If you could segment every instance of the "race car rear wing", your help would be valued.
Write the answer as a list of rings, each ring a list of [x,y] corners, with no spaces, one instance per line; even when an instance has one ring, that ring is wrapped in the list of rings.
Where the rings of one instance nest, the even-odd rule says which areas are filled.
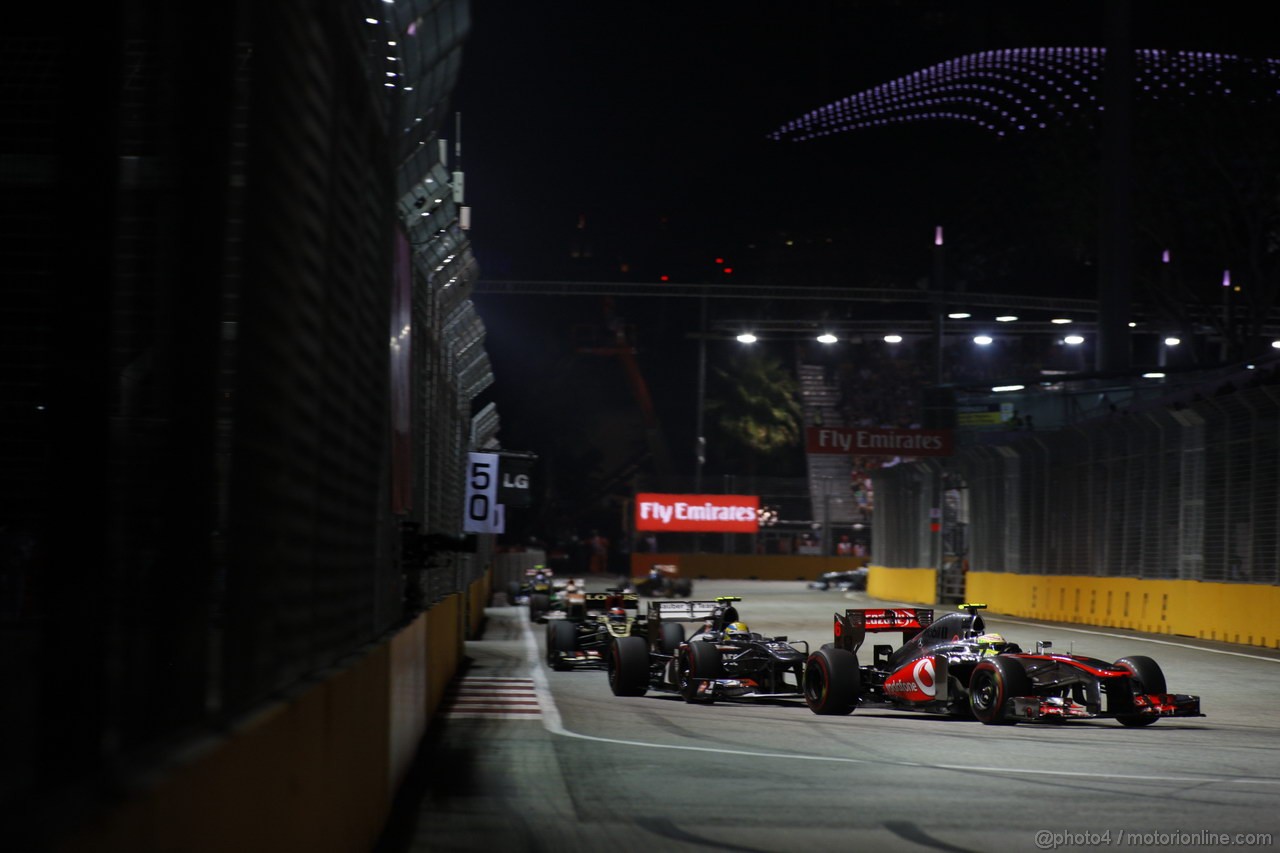
[[[626,593],[611,590],[606,592],[594,593],[585,593],[584,598],[585,610],[590,611],[602,611],[616,607],[620,607],[629,610],[639,610],[639,595],[635,593]]]
[[[877,609],[848,609],[843,615],[836,612],[833,629],[835,646],[850,651],[856,651],[862,644],[867,633],[902,632],[904,644],[913,638],[934,621],[934,611],[930,608],[881,608]]]
[[[670,600],[651,601],[648,611],[650,618],[665,621],[703,621],[712,618],[718,611],[723,609],[724,605],[721,601]]]

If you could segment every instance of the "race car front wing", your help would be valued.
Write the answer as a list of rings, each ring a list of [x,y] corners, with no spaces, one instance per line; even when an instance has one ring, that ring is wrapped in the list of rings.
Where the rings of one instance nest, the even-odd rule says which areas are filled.
[[[1097,706],[1086,705],[1061,697],[1026,696],[1010,698],[1010,714],[1013,718],[1025,720],[1054,719],[1082,719],[1118,716],[1113,713],[1102,713]],[[1201,717],[1199,696],[1181,694],[1138,694],[1133,697],[1133,707],[1125,711],[1125,715],[1165,717]]]
[[[697,695],[725,700],[738,699],[801,699],[805,696],[801,690],[773,693],[762,692],[760,685],[752,678],[719,678],[717,679],[694,679],[697,683]]]

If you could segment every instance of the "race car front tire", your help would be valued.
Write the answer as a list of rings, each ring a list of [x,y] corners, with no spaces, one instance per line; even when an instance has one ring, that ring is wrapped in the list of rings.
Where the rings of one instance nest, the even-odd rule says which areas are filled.
[[[529,617],[531,621],[536,622],[542,620],[546,613],[550,608],[550,596],[544,593],[535,593],[530,595],[529,600]]]
[[[810,655],[806,662],[804,673],[804,693],[806,703],[813,713],[821,715],[846,715],[852,712],[858,703],[860,691],[860,672],[856,657],[852,652],[826,644]]]
[[[988,725],[1015,725],[1018,720],[1005,714],[1009,698],[1032,695],[1033,691],[1030,679],[1016,658],[997,656],[982,660],[974,668],[969,685],[969,702],[974,718]]]
[[[547,646],[548,650],[548,661],[552,668],[558,671],[570,669],[571,665],[564,658],[562,653],[571,653],[576,650],[577,638],[577,626],[573,622],[562,620],[553,620],[548,622]]]
[[[687,645],[680,665],[680,692],[687,702],[699,704],[714,704],[714,694],[710,689],[698,689],[707,682],[721,677],[723,665],[720,650],[714,643],[700,640],[695,640]]]
[[[642,696],[647,692],[649,676],[649,658],[647,642],[643,637],[635,636],[615,637],[609,649],[608,670],[608,679],[613,695],[623,697]]]
[[[1146,656],[1129,656],[1115,661],[1115,666],[1130,671],[1135,693],[1151,694],[1167,692],[1166,681],[1162,670],[1156,661]],[[1137,715],[1117,715],[1117,720],[1123,725],[1130,727],[1143,727],[1154,723],[1160,718],[1153,714],[1139,714]]]

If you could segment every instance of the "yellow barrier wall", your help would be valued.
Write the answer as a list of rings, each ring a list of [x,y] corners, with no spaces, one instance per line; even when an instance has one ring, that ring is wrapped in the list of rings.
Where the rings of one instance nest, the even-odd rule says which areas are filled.
[[[920,604],[936,604],[936,570],[927,568],[892,568],[873,565],[869,567],[867,593],[869,597],[886,600]]]
[[[1078,623],[1192,637],[1280,649],[1280,587],[1181,580],[1156,580],[1083,576],[1029,575],[970,571],[966,580],[966,599],[987,603],[993,612],[1043,620]]]
[[[467,594],[467,618],[464,635],[466,639],[477,639],[483,631],[485,616],[485,609],[489,604],[492,596],[493,576],[491,572],[486,572],[481,578],[472,584]]]
[[[449,596],[327,679],[241,723],[227,736],[188,750],[145,784],[107,805],[54,848],[62,853],[225,853],[234,849],[346,853],[373,849],[386,823],[398,787],[415,756],[430,719],[462,662],[468,630],[479,628],[491,585],[487,574],[463,594]]]
[[[385,822],[390,794],[388,758],[386,746],[388,646],[382,646],[339,674],[292,700],[278,705],[241,724],[226,740],[212,743],[165,774],[160,781],[87,824],[62,849],[73,851],[181,851],[219,853],[233,849],[343,851],[370,849]]]
[[[986,603],[992,612],[1042,620],[1121,628],[1280,649],[1280,587],[1181,580],[1161,580],[1059,575],[1034,575],[970,571],[966,577],[965,600]],[[868,577],[868,597],[921,604],[936,604],[936,570],[893,568],[872,565]]]

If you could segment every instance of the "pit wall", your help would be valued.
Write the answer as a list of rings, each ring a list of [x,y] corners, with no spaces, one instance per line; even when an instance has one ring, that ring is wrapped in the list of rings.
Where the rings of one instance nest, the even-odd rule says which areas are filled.
[[[230,850],[304,850],[315,853],[373,850],[389,817],[396,792],[406,776],[429,722],[464,657],[465,639],[479,635],[492,580],[487,573],[464,592],[441,600],[385,641],[372,646],[312,685],[235,725],[226,735],[190,749],[151,779],[120,795],[54,848],[61,853],[145,853],[180,850],[189,853],[223,853]]]
[[[1280,586],[1193,581],[1058,575],[1037,575],[970,571],[966,577],[965,600],[986,603],[991,612],[1039,620],[1121,628],[1157,634],[1168,634],[1280,649]],[[906,569],[870,566],[867,596],[880,599],[923,604],[936,604],[935,569]]]

